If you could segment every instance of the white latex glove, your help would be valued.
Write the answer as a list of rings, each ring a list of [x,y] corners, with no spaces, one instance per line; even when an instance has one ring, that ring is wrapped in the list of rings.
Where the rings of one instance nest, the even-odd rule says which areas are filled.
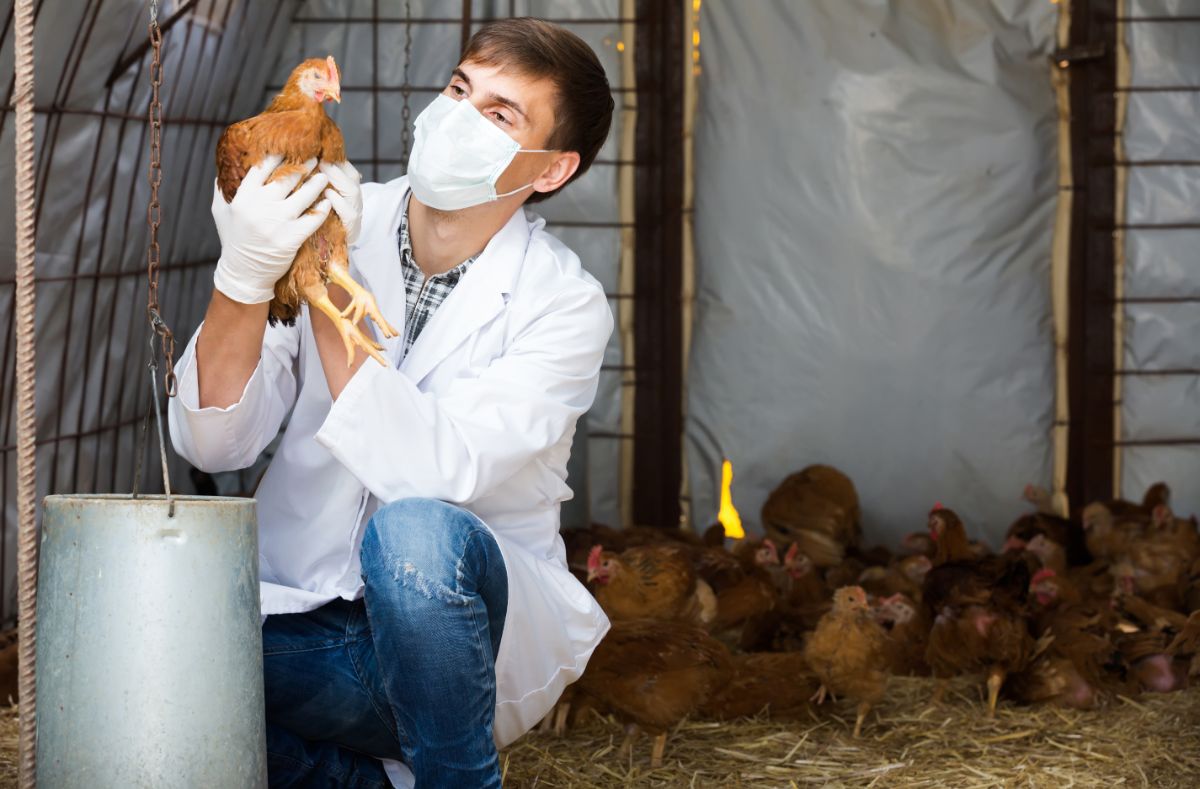
[[[330,188],[325,190],[324,195],[345,226],[348,244],[354,244],[360,235],[363,204],[360,184],[362,175],[347,161],[339,163],[322,162],[318,169],[328,177]]]
[[[234,301],[250,304],[266,302],[273,298],[275,284],[288,270],[302,244],[325,220],[331,207],[327,198],[314,203],[328,184],[328,176],[315,172],[304,185],[291,194],[303,176],[316,166],[316,160],[308,160],[304,173],[296,173],[269,183],[264,183],[283,158],[272,154],[248,171],[231,202],[226,202],[218,187],[214,192],[212,213],[222,245],[221,254],[214,275],[214,286]],[[313,213],[305,213],[311,206]]]

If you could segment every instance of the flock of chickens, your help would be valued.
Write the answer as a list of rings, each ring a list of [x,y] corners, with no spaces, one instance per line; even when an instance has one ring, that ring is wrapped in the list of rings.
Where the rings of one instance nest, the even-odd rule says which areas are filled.
[[[1200,537],[1195,520],[1174,517],[1166,484],[1152,485],[1140,503],[1118,500],[1090,504],[1073,520],[1053,513],[1046,492],[1029,485],[1024,495],[1037,509],[1013,522],[1000,555],[970,539],[958,515],[939,504],[929,513],[927,530],[906,535],[897,551],[862,547],[858,497],[851,480],[833,467],[816,464],[786,478],[763,508],[764,539],[744,539],[728,551],[723,528],[717,523],[701,537],[684,530],[600,527],[563,532],[572,569],[587,582],[613,624],[578,682],[570,686],[542,728],[560,733],[586,709],[614,715],[628,725],[621,753],[627,758],[638,730],[654,735],[651,766],[661,766],[668,730],[688,715],[725,720],[762,713],[786,720],[833,696],[857,702],[856,737],[873,705],[883,697],[889,674],[935,677],[934,703],[940,703],[948,679],[965,674],[985,679],[991,716],[1001,695],[1023,704],[1050,702],[1081,708],[1097,707],[1118,695],[1175,691],[1200,672]]]

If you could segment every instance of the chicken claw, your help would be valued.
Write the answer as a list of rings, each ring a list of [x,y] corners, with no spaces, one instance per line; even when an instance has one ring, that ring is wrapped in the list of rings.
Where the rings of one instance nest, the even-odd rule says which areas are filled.
[[[328,293],[322,285],[307,290],[306,297],[310,305],[320,310],[332,320],[347,350],[347,367],[353,364],[356,346],[360,348],[383,366],[390,366],[380,352],[383,348],[365,335],[356,324],[345,318],[329,298]]]
[[[331,261],[327,266],[326,273],[330,280],[343,288],[351,297],[351,302],[340,314],[357,326],[365,314],[378,326],[385,337],[398,337],[398,331],[387,322],[380,313],[373,295],[350,276],[348,270],[338,263]]]
[[[810,701],[814,702],[815,704],[820,705],[824,703],[827,693],[827,689],[825,685],[821,684],[816,692],[810,697]]]

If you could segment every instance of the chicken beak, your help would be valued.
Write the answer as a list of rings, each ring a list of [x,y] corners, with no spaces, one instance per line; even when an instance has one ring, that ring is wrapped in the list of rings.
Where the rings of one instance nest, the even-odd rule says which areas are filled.
[[[591,583],[597,576],[598,578],[599,573],[597,568],[589,568],[587,575],[587,583]]]
[[[328,94],[328,98],[332,99],[336,103],[340,104],[340,85],[335,83],[331,88]]]

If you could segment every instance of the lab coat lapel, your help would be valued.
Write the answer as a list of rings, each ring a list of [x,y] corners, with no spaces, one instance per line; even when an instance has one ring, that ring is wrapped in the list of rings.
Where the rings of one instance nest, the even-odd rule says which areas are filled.
[[[419,382],[472,334],[490,321],[503,310],[523,262],[528,242],[529,232],[524,210],[519,208],[506,224],[491,240],[480,255],[425,326],[400,367],[413,382]]]

